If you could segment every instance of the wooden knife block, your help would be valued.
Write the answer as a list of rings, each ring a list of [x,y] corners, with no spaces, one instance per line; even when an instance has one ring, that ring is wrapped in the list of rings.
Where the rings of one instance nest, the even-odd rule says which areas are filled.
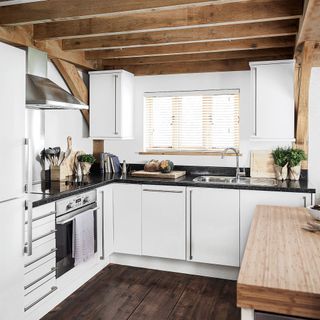
[[[61,166],[51,166],[50,171],[51,169],[50,177],[51,181],[66,181],[68,176],[73,174],[73,172],[70,173],[69,171],[70,171],[68,167],[64,165],[59,165]]]

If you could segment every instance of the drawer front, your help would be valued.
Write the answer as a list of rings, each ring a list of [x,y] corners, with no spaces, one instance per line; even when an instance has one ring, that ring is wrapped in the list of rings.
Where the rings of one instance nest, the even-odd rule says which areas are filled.
[[[32,291],[25,295],[24,299],[25,311],[31,311],[34,306],[43,301],[48,297],[57,289],[56,285],[56,281],[55,277],[51,277],[44,283],[43,284]]]
[[[35,242],[55,232],[55,220],[48,220],[50,221],[44,224],[38,224],[37,226],[33,226],[32,231],[32,241]],[[27,231],[25,231],[25,239],[27,239]]]
[[[55,216],[55,203],[51,203],[49,204],[37,207],[32,209],[32,220],[35,221],[49,215]],[[27,210],[25,213],[25,221],[27,221]]]
[[[55,257],[54,258],[47,261],[44,259],[42,259],[38,262],[43,262],[42,264],[37,267],[32,269],[28,268],[28,270],[25,270],[24,281],[24,285],[25,289],[29,288],[35,284],[39,281],[40,281],[48,275],[55,271],[56,266],[56,262]]]
[[[48,281],[53,278],[55,278],[56,273],[55,268],[52,268],[48,273],[44,275],[40,278],[40,277],[33,282],[28,285],[24,286],[24,292],[25,296],[34,291],[35,291]]]
[[[50,260],[54,259],[55,261],[56,257],[56,249],[51,249],[45,254],[35,261],[34,261],[30,264],[25,265],[24,269],[24,273],[25,275],[32,271],[33,270],[39,267]]]
[[[40,259],[53,252],[55,252],[56,248],[55,234],[52,234],[33,243],[33,248],[32,255],[30,256],[26,256],[24,257],[24,261],[25,267],[27,267],[32,264],[37,262]]]

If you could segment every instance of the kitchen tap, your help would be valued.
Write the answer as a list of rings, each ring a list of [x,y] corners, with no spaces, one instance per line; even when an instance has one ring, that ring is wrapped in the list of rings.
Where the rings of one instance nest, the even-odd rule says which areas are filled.
[[[225,154],[230,150],[234,152],[236,156],[236,178],[237,182],[239,181],[241,176],[245,176],[245,171],[241,171],[239,165],[239,151],[237,149],[230,147],[228,148],[227,148],[222,152],[221,157],[223,159]]]

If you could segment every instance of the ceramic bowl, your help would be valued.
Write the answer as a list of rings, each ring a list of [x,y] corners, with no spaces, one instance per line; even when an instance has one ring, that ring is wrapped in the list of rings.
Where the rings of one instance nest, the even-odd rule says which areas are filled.
[[[314,218],[317,220],[320,220],[320,206],[319,209],[313,209],[313,206],[310,206],[307,208],[309,212],[312,216]]]

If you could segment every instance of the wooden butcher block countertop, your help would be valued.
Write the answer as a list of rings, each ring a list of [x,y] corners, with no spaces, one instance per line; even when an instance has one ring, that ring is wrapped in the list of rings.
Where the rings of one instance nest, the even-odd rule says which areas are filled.
[[[312,219],[305,208],[278,207],[274,206],[258,206],[255,213],[239,275],[237,287],[237,303],[238,307],[282,314],[320,319],[320,233],[311,233],[300,228]]]

